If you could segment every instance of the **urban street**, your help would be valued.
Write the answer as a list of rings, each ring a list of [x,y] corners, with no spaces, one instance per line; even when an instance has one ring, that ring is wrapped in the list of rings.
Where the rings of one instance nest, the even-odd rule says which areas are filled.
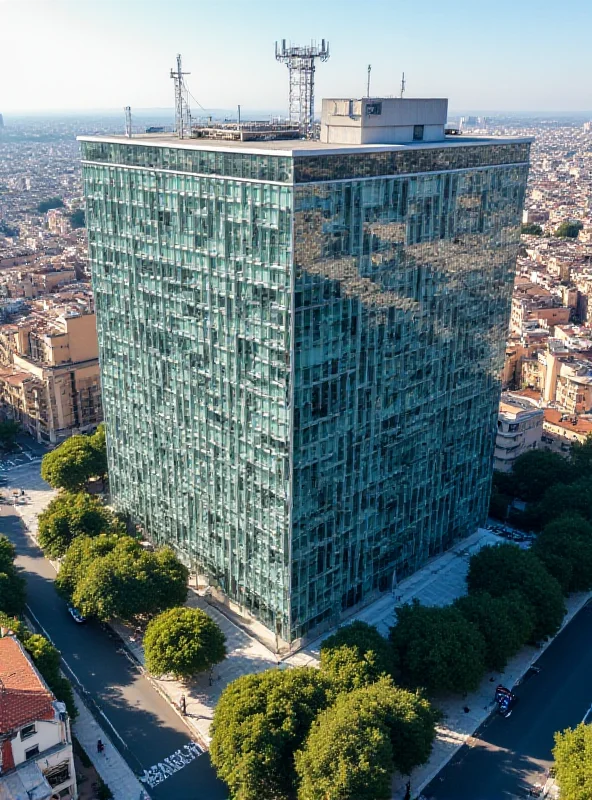
[[[5,534],[17,547],[17,561],[27,581],[28,613],[41,633],[48,637],[62,653],[65,673],[84,696],[95,716],[135,773],[140,776],[191,742],[188,730],[180,718],[155,689],[128,655],[110,629],[91,621],[78,626],[68,614],[65,601],[57,594],[53,585],[55,570],[26,534],[21,520],[10,505],[4,504],[0,506],[0,534]],[[146,787],[152,798],[174,798],[178,800],[225,800],[227,793],[226,786],[216,778],[208,753],[204,753],[155,787]]]
[[[592,670],[592,605],[588,604],[576,615],[544,653],[515,690],[518,700],[511,716],[507,719],[496,714],[487,721],[430,784],[423,791],[426,800],[506,800],[529,797],[529,791],[538,784],[544,783],[547,772],[552,763],[553,734],[557,731],[577,725],[584,718],[592,703],[592,687],[589,680]],[[496,687],[492,683],[492,698]]]

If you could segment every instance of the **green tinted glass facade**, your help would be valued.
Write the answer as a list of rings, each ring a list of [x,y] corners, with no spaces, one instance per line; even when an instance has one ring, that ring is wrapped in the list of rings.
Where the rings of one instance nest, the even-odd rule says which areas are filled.
[[[484,518],[488,497],[501,369],[527,170],[528,144],[419,148],[386,153],[304,156],[150,146],[94,141],[82,143],[90,255],[95,289],[112,494],[116,505],[145,527],[154,541],[171,543],[189,565],[208,575],[230,598],[289,641],[337,618],[340,612],[390,587],[395,569],[399,578],[474,529]]]

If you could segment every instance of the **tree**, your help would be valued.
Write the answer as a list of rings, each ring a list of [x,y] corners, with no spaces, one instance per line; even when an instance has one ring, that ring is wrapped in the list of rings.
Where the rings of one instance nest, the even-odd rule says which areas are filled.
[[[38,535],[39,543],[48,556],[56,558],[63,556],[75,537],[84,535],[92,537],[104,533],[125,533],[124,527],[111,511],[103,505],[99,499],[84,492],[76,493],[65,491],[58,494],[38,517]]]
[[[546,525],[538,536],[534,546],[533,551],[545,565],[551,574],[555,576],[565,593],[581,591],[589,591],[592,587],[592,525],[577,513],[568,512]]]
[[[328,705],[328,680],[319,670],[303,667],[284,671],[270,670],[261,673],[246,675],[234,681],[225,688],[216,707],[211,732],[212,738],[210,755],[219,777],[228,784],[232,800],[284,800],[292,795],[295,783],[294,754],[302,745],[317,714]]]
[[[20,430],[20,426],[18,422],[11,420],[0,421],[0,447],[6,451],[10,451],[14,449],[16,441],[16,438]]]
[[[99,452],[93,443],[92,437],[80,435],[75,435],[66,440],[53,451],[43,456],[41,471],[41,477],[54,488],[75,491],[82,489],[87,483],[90,478],[103,474],[104,470],[103,463]]]
[[[26,593],[25,582],[14,563],[16,552],[14,545],[4,536],[0,536],[0,611],[10,615],[18,615],[24,610],[26,599]]]
[[[390,632],[390,637],[398,657],[402,680],[408,687],[424,687],[428,693],[437,693],[446,691],[463,693],[477,688],[485,670],[485,642],[477,627],[470,622],[454,606],[438,607],[423,606],[417,600],[397,609],[397,622]]]
[[[299,800],[308,800],[314,798],[335,798],[339,800],[390,797],[390,777],[393,769],[407,775],[417,766],[428,761],[435,736],[435,725],[439,716],[425,699],[418,695],[396,687],[390,678],[382,678],[375,683],[340,696],[334,705],[317,718],[302,750],[296,754],[296,768],[300,785],[298,795]]]
[[[105,423],[100,423],[93,435],[90,437],[92,445],[95,451],[96,461],[97,475],[106,480],[108,468],[107,461],[106,434]]]
[[[37,211],[40,213],[46,213],[48,210],[65,207],[62,198],[55,196],[40,202],[37,207]]]
[[[524,604],[522,596],[515,591],[503,597],[495,598],[485,592],[476,592],[457,599],[454,604],[464,617],[478,628],[485,642],[485,664],[488,669],[502,671],[506,665],[509,658],[515,654],[531,639],[534,627],[534,620],[532,611],[528,605]]]
[[[56,582],[56,587],[60,593],[69,598],[84,615],[93,616],[102,621],[118,618],[130,621],[141,615],[151,615],[184,603],[186,599],[188,571],[178,560],[168,547],[154,552],[146,552],[137,540],[129,536],[101,535],[96,537],[80,536],[75,538],[65,555]]]
[[[588,520],[592,520],[592,474],[586,474],[585,467],[573,467],[573,471],[580,468],[584,470],[581,477],[577,480],[567,485],[563,483],[558,483],[547,489],[541,501],[537,505],[537,511],[540,522],[539,528],[563,515],[567,509],[582,516]]]
[[[495,598],[503,597],[515,591],[519,592],[532,609],[534,622],[532,637],[533,641],[555,634],[560,627],[565,611],[561,587],[533,552],[522,550],[514,544],[505,543],[484,547],[471,557],[467,579],[469,593],[485,591]]]
[[[489,510],[489,516],[491,517],[505,522],[507,520],[509,507],[511,501],[511,497],[501,493],[494,487],[493,488],[490,499]]]
[[[144,648],[147,669],[154,675],[172,674],[178,679],[186,679],[198,673],[209,670],[226,657],[225,637],[216,622],[200,609],[179,607],[162,612],[148,624],[144,640]]]
[[[555,760],[556,778],[560,788],[561,800],[589,800],[592,796],[592,726],[582,722],[574,729],[567,729],[562,732],[555,733],[555,746],[553,750],[553,755]]]
[[[296,754],[296,768],[299,780],[298,800],[388,800],[391,796],[391,776],[394,769],[393,752],[387,727],[378,717],[372,708],[350,707],[352,695],[343,695],[333,707],[323,712],[313,726],[304,748]]]
[[[525,235],[533,235],[540,236],[543,234],[543,230],[541,226],[535,223],[523,223],[521,227],[521,233]]]
[[[85,213],[84,209],[76,209],[70,216],[70,222],[73,229],[85,227]]]
[[[565,238],[577,238],[580,231],[584,227],[582,221],[563,221],[557,228],[554,233],[554,236]]]
[[[573,466],[575,474],[579,476],[592,472],[592,434],[588,434],[584,442],[574,441],[571,447],[570,459]]]
[[[360,621],[356,621],[341,628],[334,634],[323,641],[320,652],[321,669],[330,679],[336,693],[347,692],[376,681],[383,675],[392,674],[395,654],[389,642],[380,634],[375,626]]]
[[[548,488],[560,482],[567,483],[571,473],[569,462],[560,455],[551,451],[539,450],[531,450],[517,457],[514,463],[512,471],[512,476],[515,486],[515,495],[526,501],[537,501],[541,499]]]

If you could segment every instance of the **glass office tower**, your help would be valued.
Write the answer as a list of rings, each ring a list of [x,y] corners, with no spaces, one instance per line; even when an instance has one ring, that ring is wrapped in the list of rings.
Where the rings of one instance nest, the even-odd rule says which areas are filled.
[[[530,147],[529,140],[448,140],[409,146],[335,147],[313,142],[207,142],[162,136],[82,138],[89,249],[95,291],[111,488],[114,504],[142,526],[156,543],[169,543],[192,569],[208,576],[212,585],[288,642],[335,623],[342,612],[367,601],[476,528],[486,517],[503,358]]]

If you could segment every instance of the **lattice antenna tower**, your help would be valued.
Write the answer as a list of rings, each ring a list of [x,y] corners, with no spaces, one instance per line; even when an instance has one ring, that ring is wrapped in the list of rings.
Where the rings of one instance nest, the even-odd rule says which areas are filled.
[[[275,56],[277,60],[286,64],[289,71],[289,120],[298,123],[302,135],[309,139],[314,138],[314,83],[316,60],[326,62],[329,57],[329,42],[323,39],[319,47],[313,40],[310,46],[301,47],[289,45],[283,39],[280,46],[275,42]]]
[[[191,130],[191,115],[188,90],[184,80],[184,75],[191,74],[182,70],[182,57],[179,53],[176,60],[177,64],[176,70],[171,69],[170,76],[174,81],[175,93],[175,127],[177,134],[180,139],[190,136]]]

